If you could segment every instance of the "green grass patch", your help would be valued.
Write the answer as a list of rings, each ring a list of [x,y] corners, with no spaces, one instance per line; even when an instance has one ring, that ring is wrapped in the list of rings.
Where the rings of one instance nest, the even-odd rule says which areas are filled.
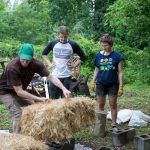
[[[122,109],[140,110],[141,111],[148,115],[150,115],[149,99],[150,97],[150,87],[145,85],[125,85],[124,90],[124,94],[122,97],[118,98],[118,111]],[[76,141],[93,148],[93,149],[97,149],[101,146],[108,146],[113,147],[112,143],[111,132],[111,120],[107,120],[106,129],[108,132],[106,137],[104,138],[97,138],[92,136],[91,131],[90,129],[87,129],[73,135],[75,136]],[[150,133],[150,123],[148,123],[147,126],[143,127],[134,127],[136,130],[136,135],[140,135],[148,133]],[[131,142],[120,149],[124,150],[134,150],[134,144],[135,143]],[[127,128],[128,126],[128,121],[127,123],[119,125],[117,126],[121,129],[122,128]],[[105,111],[109,111],[109,108],[108,97],[106,101]],[[94,96],[94,93],[91,94]],[[95,97],[94,97],[95,99],[97,98]]]
[[[118,110],[124,109],[139,110],[143,112],[148,115],[150,115],[149,99],[150,97],[150,87],[145,85],[125,85],[124,90],[124,94],[122,97],[118,98]],[[91,132],[91,128],[88,128],[77,133],[72,136],[76,139],[77,144],[79,141],[80,143],[85,145],[94,149],[98,149],[101,146],[110,146],[112,147],[111,128],[111,120],[107,120],[106,128],[107,132],[107,136],[104,138],[97,138],[92,136]],[[4,130],[11,129],[11,121],[9,113],[5,106],[2,104],[0,104],[0,127],[1,131],[3,128]],[[134,127],[136,130],[136,135],[140,135],[148,133],[150,133],[150,123],[148,123],[148,125],[144,127]],[[134,146],[133,142],[131,142],[120,149],[124,150],[134,150]],[[127,123],[117,126],[120,128],[126,128],[128,127],[128,123]],[[105,109],[107,111],[109,111],[109,106],[108,99],[107,97]],[[93,92],[92,94],[94,99],[96,100],[95,94]]]
[[[0,104],[0,130],[7,130],[11,129],[11,120],[10,115],[6,107],[2,104]]]

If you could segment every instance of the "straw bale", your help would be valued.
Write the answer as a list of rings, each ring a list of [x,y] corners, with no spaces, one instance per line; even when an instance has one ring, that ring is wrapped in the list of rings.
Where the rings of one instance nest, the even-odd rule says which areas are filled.
[[[0,150],[47,150],[49,149],[47,145],[46,146],[43,142],[39,141],[36,141],[33,137],[29,136],[22,135],[18,134],[11,134],[7,135],[0,135]]]
[[[42,140],[46,142],[56,141],[60,142],[61,140],[68,139],[72,136],[72,134],[77,132],[94,124],[96,120],[95,108],[95,104],[96,102],[87,97],[77,97],[75,98],[71,98],[71,100],[67,100],[63,99],[55,100],[47,104],[35,104],[24,108],[23,111],[21,122],[22,134],[27,135],[33,136],[34,138],[38,140]]]

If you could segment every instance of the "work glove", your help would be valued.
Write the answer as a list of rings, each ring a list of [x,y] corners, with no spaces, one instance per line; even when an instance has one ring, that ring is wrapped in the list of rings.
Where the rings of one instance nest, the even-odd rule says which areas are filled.
[[[123,94],[123,86],[120,85],[119,88],[118,93],[118,97],[121,97]]]
[[[96,89],[96,83],[93,79],[90,83],[90,87],[91,91],[94,91],[95,93]]]

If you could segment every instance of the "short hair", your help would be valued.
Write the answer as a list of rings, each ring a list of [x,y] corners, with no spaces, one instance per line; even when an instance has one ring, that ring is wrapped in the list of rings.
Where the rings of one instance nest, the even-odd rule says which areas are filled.
[[[61,33],[62,34],[66,34],[67,33],[68,35],[69,32],[67,27],[65,26],[60,26],[58,30],[58,34]]]
[[[113,46],[113,41],[112,37],[108,34],[104,34],[100,39],[100,42],[105,43],[107,43],[111,46]]]

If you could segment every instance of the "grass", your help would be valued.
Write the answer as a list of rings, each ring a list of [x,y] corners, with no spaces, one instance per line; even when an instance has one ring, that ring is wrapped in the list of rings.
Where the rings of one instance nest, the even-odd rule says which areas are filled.
[[[143,112],[148,115],[150,115],[149,99],[150,97],[150,87],[149,87],[145,85],[137,85],[139,86],[133,85],[126,85],[124,88],[124,95],[120,98],[118,100],[118,110],[124,109],[139,110]],[[113,147],[112,143],[111,132],[111,121],[107,119],[107,123],[106,128],[108,132],[107,136],[104,138],[96,138],[91,135],[90,129],[87,129],[78,133],[77,132],[74,136],[76,140],[76,142],[80,142],[80,143],[88,146],[94,148],[92,149],[97,149],[102,146],[108,146]],[[134,127],[136,131],[136,135],[140,135],[148,133],[150,133],[150,123],[148,123],[148,125],[144,127]],[[123,150],[134,150],[134,144],[135,143],[131,142],[130,143],[126,145],[121,148]],[[120,128],[126,128],[128,127],[128,123],[123,124],[117,126]],[[108,111],[109,111],[109,107],[108,100],[106,102],[105,110]]]
[[[10,115],[8,111],[4,105],[2,104],[0,104],[0,130],[7,130],[11,129],[11,120]]]
[[[150,97],[150,87],[149,87],[145,85],[126,85],[124,88],[124,95],[120,98],[118,100],[118,110],[124,109],[139,110],[143,112],[148,115],[150,115],[149,99]],[[93,148],[94,149],[96,149],[102,146],[110,146],[112,147],[111,128],[111,121],[107,119],[107,123],[106,128],[108,132],[107,136],[104,138],[96,138],[91,135],[90,129],[86,129],[80,132],[73,135],[76,140],[76,142],[80,142],[80,143]],[[0,130],[5,129],[5,130],[10,129],[11,129],[11,121],[10,116],[7,110],[3,104],[0,104]],[[149,124],[145,127],[134,127],[136,130],[136,135],[141,135],[146,133],[150,133],[150,123],[147,123]],[[124,150],[134,150],[134,146],[133,142],[131,142],[120,149]],[[123,124],[119,125],[119,128],[126,128],[128,127],[128,123]],[[105,111],[109,111],[109,108],[108,101],[107,99]]]

